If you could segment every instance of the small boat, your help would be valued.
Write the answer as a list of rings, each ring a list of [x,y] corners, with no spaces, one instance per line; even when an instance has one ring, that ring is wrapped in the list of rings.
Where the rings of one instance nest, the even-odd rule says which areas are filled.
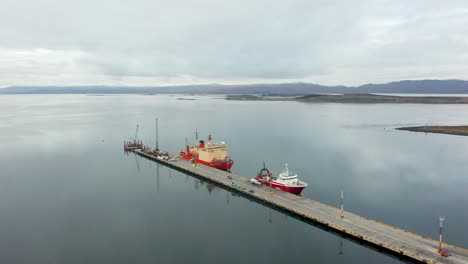
[[[273,177],[271,172],[264,166],[258,174],[256,178],[251,179],[251,183],[253,179],[264,185],[276,189],[283,190],[283,191],[299,195],[308,185],[307,183],[299,180],[297,174],[292,172],[288,170],[288,164],[286,164],[284,169],[282,173],[280,173],[278,177]]]

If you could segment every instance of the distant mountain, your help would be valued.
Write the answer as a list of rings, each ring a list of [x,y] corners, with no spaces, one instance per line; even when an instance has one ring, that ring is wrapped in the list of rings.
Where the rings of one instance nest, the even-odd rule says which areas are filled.
[[[357,87],[362,93],[437,93],[456,93],[468,93],[468,81],[460,80],[417,80],[413,81],[405,80],[406,81],[392,82],[384,84],[368,84]]]
[[[252,94],[275,95],[302,95],[322,93],[336,93],[340,94],[367,93],[417,93],[422,94],[426,93],[437,94],[468,94],[468,81],[460,80],[406,80],[404,81],[392,82],[384,84],[368,84],[356,87],[346,86],[326,86],[308,83],[261,84],[233,85],[210,84],[204,85],[166,86],[145,87],[107,86],[16,86],[0,89],[0,94]]]
[[[0,94],[149,94],[170,93],[174,94],[193,93],[199,91],[202,93],[213,85],[189,85],[187,86],[178,86],[156,87],[121,86],[14,86],[0,89]]]

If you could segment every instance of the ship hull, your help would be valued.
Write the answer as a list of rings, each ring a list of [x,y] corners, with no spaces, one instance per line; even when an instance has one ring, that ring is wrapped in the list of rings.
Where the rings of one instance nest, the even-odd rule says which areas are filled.
[[[292,193],[298,195],[302,192],[305,187],[306,186],[288,186],[286,185],[273,182],[263,182],[265,181],[261,182],[266,186],[270,187],[274,189],[279,189],[286,192]]]
[[[195,163],[200,164],[201,164],[212,167],[222,170],[229,170],[231,169],[233,165],[233,161],[231,160],[226,161],[220,160],[207,161],[201,160],[197,158],[193,158],[192,155],[188,155],[184,152],[181,152],[180,155],[181,158],[191,161],[194,160]]]

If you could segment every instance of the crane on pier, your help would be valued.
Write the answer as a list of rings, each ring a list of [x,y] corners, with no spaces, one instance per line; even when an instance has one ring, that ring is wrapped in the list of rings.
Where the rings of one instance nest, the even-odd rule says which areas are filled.
[[[134,140],[135,143],[138,142],[138,136],[139,126],[137,123],[136,130]]]
[[[138,140],[138,137],[139,125],[137,124],[135,135],[133,142],[131,141],[128,142],[124,141],[124,151],[130,151],[138,149],[143,149],[144,147],[143,143],[142,142]]]

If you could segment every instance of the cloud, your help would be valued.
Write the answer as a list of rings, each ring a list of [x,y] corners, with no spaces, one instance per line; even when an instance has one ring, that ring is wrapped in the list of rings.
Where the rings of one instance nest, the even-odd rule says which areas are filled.
[[[268,1],[264,0],[252,1],[243,0],[233,1],[206,0],[190,1],[155,1],[145,0],[123,1],[9,0],[3,0],[5,8],[0,9],[0,86],[27,84],[107,84],[148,85],[211,82],[234,83],[249,82],[313,81],[328,84],[358,84],[424,76],[440,78],[463,78],[467,71],[468,37],[468,4],[463,1],[369,1]]]

